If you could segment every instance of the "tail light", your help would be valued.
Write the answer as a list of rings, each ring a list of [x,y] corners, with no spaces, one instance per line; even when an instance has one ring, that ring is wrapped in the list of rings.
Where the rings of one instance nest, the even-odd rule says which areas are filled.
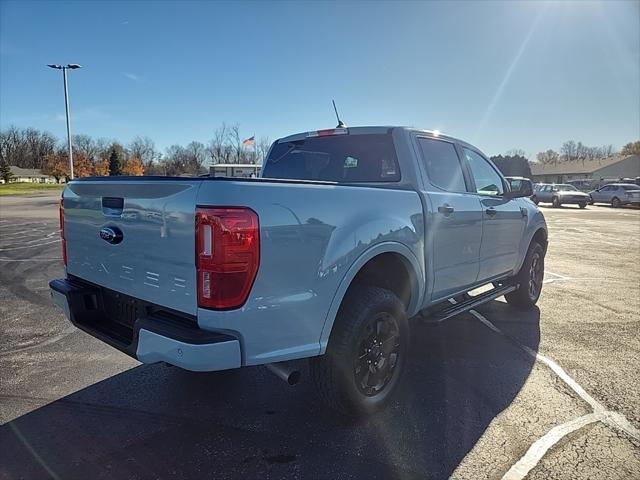
[[[199,308],[226,309],[238,308],[245,303],[254,281],[259,267],[259,226],[257,213],[248,208],[197,207],[196,212],[196,258],[198,301]]]
[[[67,254],[66,241],[64,231],[64,200],[65,199],[61,198],[59,206],[59,219],[60,231],[62,250],[62,256],[65,267],[67,266]]]

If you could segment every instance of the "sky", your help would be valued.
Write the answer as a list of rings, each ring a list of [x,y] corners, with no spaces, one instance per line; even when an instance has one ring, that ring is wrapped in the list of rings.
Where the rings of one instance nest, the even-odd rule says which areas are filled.
[[[63,140],[66,136],[62,73],[45,67],[50,63],[80,63],[84,68],[68,72],[73,132],[127,142],[136,136],[149,136],[160,149],[196,140],[206,143],[220,123],[239,123],[242,135],[275,138],[302,131],[332,128],[336,123],[330,99],[335,99],[346,125],[403,125],[438,130],[470,142],[492,156],[518,147],[534,158],[536,153],[572,139],[590,146],[612,144],[617,148],[640,137],[640,1],[538,2],[284,2],[142,1],[138,2],[50,1],[37,2],[0,0],[0,128],[14,125],[48,130]]]

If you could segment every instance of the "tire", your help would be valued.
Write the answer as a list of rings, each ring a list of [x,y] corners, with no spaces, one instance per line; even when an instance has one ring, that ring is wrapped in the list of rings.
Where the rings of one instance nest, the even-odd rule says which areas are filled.
[[[587,202],[581,202],[583,203],[579,203],[579,207],[582,209],[586,208],[587,204]]]
[[[611,206],[614,208],[618,208],[621,206],[621,202],[618,197],[613,197],[611,201]]]
[[[349,289],[340,308],[324,355],[310,358],[310,373],[319,395],[328,406],[341,413],[352,416],[362,416],[371,414],[383,408],[392,398],[403,372],[408,350],[408,324],[404,305],[396,295],[390,291],[382,288],[365,286],[354,286]]]
[[[536,304],[541,293],[544,275],[544,248],[536,241],[532,241],[522,266],[520,270],[513,280],[519,285],[518,289],[505,295],[507,302],[511,305],[520,308],[530,308]]]
[[[556,208],[558,208],[562,205],[558,197],[553,197],[552,200],[552,206]]]
[[[594,205],[594,201],[592,197],[590,195],[588,202],[589,205]]]

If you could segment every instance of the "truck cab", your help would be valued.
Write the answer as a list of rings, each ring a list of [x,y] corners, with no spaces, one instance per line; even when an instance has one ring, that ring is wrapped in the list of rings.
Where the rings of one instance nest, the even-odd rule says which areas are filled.
[[[465,142],[433,131],[386,126],[327,129],[296,134],[275,141],[257,178],[96,177],[71,181],[63,192],[60,217],[67,277],[50,282],[53,299],[76,326],[145,363],[164,361],[188,370],[205,371],[264,365],[291,379],[291,360],[309,358],[311,375],[327,404],[344,413],[371,413],[381,408],[390,400],[405,365],[410,318],[445,319],[502,295],[518,309],[533,306],[540,295],[547,244],[545,217],[528,198],[530,191],[514,189],[480,150]],[[493,285],[492,290],[453,305],[448,300],[484,285]]]

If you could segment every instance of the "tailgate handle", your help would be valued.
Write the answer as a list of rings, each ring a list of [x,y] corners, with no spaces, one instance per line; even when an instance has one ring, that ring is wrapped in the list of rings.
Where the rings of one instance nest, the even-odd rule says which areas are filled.
[[[114,215],[119,216],[122,214],[124,203],[124,199],[117,197],[102,197],[102,210],[105,215]]]

